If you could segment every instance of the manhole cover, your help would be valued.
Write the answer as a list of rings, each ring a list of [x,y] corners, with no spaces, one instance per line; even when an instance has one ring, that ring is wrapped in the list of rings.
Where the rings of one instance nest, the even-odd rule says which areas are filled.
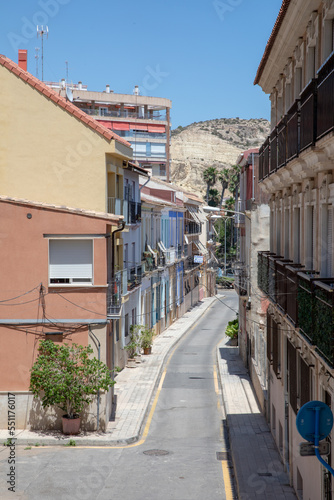
[[[165,450],[153,449],[151,450],[147,450],[143,452],[145,455],[156,456],[162,456],[167,455],[171,452]]]
[[[221,461],[226,460],[228,460],[228,452],[224,451],[226,452],[216,452],[217,458],[217,460]]]

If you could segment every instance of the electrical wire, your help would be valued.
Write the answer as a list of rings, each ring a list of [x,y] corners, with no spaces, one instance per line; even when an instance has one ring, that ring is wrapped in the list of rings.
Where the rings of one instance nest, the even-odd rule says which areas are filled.
[[[9,302],[13,300],[15,300],[24,296],[32,292],[38,288],[40,287],[41,283],[32,289],[22,294],[12,298],[3,300],[0,300],[0,306],[1,304],[2,303]]]

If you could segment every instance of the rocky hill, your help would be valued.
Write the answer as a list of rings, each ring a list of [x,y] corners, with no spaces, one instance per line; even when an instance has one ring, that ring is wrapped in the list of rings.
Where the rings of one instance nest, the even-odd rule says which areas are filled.
[[[208,166],[215,166],[219,170],[227,168],[236,163],[238,156],[247,149],[259,147],[263,143],[270,131],[270,123],[264,119],[247,119],[232,118],[226,119],[222,118],[190,124],[185,127],[179,127],[172,131],[171,150],[171,180],[181,186],[201,196],[205,196],[206,188],[202,173]],[[216,188],[220,191],[222,186],[217,182]]]

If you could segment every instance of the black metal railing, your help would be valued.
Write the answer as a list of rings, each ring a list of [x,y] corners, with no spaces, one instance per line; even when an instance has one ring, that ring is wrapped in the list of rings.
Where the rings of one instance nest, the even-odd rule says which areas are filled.
[[[316,81],[317,80],[313,79],[302,92],[300,100],[300,152],[307,148],[315,144],[316,136],[316,116],[317,94],[317,88]]]
[[[201,233],[201,225],[196,223],[197,222],[187,221],[189,222],[185,222],[185,234],[197,234]]]
[[[121,305],[122,301],[121,276],[119,275],[114,278],[108,283],[107,302],[107,315],[109,316],[116,315],[120,314]]]
[[[287,128],[286,131],[287,140],[286,161],[290,161],[299,155],[300,145],[299,130],[300,130],[299,123],[299,110],[300,102],[298,98],[294,103],[289,110],[286,117]]]
[[[334,101],[334,57],[332,56],[325,62],[318,72],[318,80],[317,113],[317,140],[333,130],[334,126],[334,115],[333,111]]]
[[[270,173],[276,172],[277,166],[277,127],[271,132],[270,137],[270,160],[269,169]]]
[[[320,278],[317,272],[313,270],[305,270],[301,264],[294,264],[289,261],[268,252],[258,252],[258,286],[283,312],[295,327],[298,327],[301,334],[315,349],[319,354],[330,366],[334,367],[334,278]]]
[[[286,165],[286,147],[287,135],[286,118],[283,118],[277,127],[277,168],[280,168]]]
[[[128,212],[128,223],[134,224],[140,221],[141,219],[141,203],[131,201],[128,202],[129,207]]]
[[[299,99],[295,101],[281,121],[274,129],[261,147],[259,153],[259,160],[260,164],[259,175],[260,181],[276,171],[276,169],[283,166],[309,147],[314,146],[317,140],[334,130],[334,52],[318,71],[316,79],[311,80],[302,92]]]

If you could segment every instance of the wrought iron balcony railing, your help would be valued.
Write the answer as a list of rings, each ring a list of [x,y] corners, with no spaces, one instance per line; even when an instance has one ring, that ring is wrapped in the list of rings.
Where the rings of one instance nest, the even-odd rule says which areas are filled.
[[[297,156],[303,151],[308,148],[315,145],[316,141],[328,134],[334,130],[334,115],[333,111],[334,105],[334,52],[327,60],[319,70],[316,79],[311,80],[301,93],[300,98],[296,100],[279,123],[273,130],[268,138],[261,147],[259,153],[259,177],[260,181],[273,173]]]

